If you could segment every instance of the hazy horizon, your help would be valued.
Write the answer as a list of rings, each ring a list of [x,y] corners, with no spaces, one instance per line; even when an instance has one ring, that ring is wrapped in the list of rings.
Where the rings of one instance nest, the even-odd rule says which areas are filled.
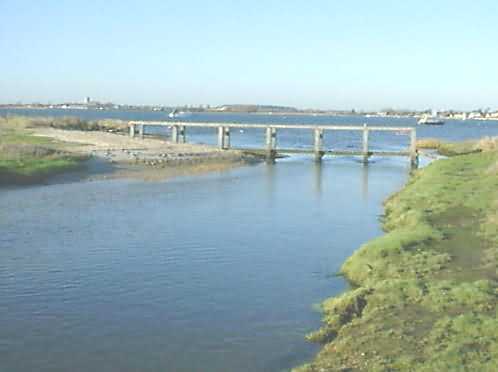
[[[296,1],[241,2],[219,1],[213,4],[190,0],[179,3],[168,1],[108,1],[103,4],[94,0],[75,2],[5,0],[0,3],[0,48],[4,52],[0,62],[0,103],[32,102],[55,103],[71,101],[80,102],[87,96],[97,101],[139,105],[144,104],[175,106],[183,105],[262,104],[337,110],[379,110],[387,108],[420,110],[429,108],[467,110],[482,108],[498,109],[498,51],[492,46],[498,37],[498,25],[495,20],[498,4],[489,0],[472,2],[442,0],[436,3],[377,1],[332,2],[321,0],[308,6]]]

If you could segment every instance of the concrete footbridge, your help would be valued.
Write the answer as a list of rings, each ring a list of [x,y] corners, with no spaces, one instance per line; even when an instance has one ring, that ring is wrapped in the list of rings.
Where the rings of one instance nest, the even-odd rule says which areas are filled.
[[[129,136],[143,138],[146,127],[161,127],[171,129],[171,141],[175,143],[187,143],[187,128],[212,128],[217,136],[217,143],[220,150],[234,149],[264,153],[269,161],[275,159],[279,153],[294,154],[313,154],[315,161],[320,162],[324,155],[338,155],[361,156],[366,164],[370,156],[374,155],[383,156],[404,156],[409,157],[411,165],[415,167],[418,165],[418,153],[416,145],[416,129],[412,127],[373,126],[361,125],[354,126],[322,125],[301,125],[267,124],[218,123],[148,121],[129,121]],[[324,138],[325,132],[354,131],[362,133],[362,149],[350,151],[324,148]],[[398,134],[410,136],[409,146],[399,151],[375,150],[369,148],[369,136],[370,132],[394,132]],[[277,132],[282,129],[289,130],[309,130],[313,137],[313,146],[309,148],[282,148],[277,146]],[[239,148],[231,146],[230,135],[232,129],[262,129],[265,133],[265,143],[259,148]]]

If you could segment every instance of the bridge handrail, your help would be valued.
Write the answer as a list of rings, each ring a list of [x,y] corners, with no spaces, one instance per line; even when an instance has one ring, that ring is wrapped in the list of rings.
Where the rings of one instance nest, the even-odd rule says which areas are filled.
[[[262,123],[254,124],[232,123],[208,123],[198,122],[194,123],[188,122],[151,121],[150,121],[130,121],[128,125],[161,126],[171,126],[194,127],[217,128],[221,127],[230,128],[248,128],[263,129],[267,128],[282,129],[309,129],[330,130],[361,131],[367,129],[370,131],[385,131],[408,132],[415,130],[415,127],[396,127],[376,126],[354,125],[353,126],[347,125],[303,125],[273,124],[260,124]]]

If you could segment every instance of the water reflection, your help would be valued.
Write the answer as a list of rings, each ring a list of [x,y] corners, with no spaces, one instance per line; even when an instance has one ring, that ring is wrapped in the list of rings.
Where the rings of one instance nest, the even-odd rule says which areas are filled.
[[[322,178],[323,172],[323,166],[322,162],[313,162],[313,167],[312,171],[313,179],[313,189],[315,196],[319,199],[321,198],[323,177]]]
[[[368,200],[369,188],[369,169],[370,167],[368,163],[364,163],[362,167],[361,177],[362,179],[362,185],[361,183],[362,189],[362,198],[363,202]]]
[[[268,205],[273,205],[274,199],[275,187],[275,181],[277,169],[277,164],[274,162],[265,162],[263,165],[265,169],[264,171],[266,184],[267,198],[270,204]]]

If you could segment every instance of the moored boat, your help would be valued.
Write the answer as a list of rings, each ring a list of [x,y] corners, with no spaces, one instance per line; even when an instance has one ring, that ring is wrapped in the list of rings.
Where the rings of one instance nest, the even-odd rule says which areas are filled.
[[[190,112],[180,111],[176,109],[173,109],[173,111],[169,113],[168,117],[171,118],[185,118],[190,116],[191,114]]]
[[[425,115],[420,119],[419,119],[417,123],[420,125],[443,125],[446,123],[442,119],[437,117]]]

